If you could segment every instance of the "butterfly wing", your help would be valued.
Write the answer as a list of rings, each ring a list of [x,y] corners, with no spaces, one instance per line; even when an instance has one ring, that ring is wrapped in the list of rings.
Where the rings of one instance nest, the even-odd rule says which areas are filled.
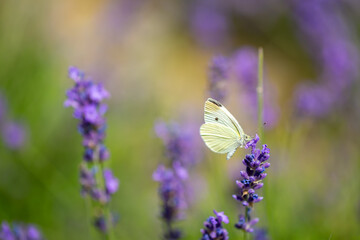
[[[245,134],[243,130],[237,121],[231,113],[219,102],[209,97],[205,103],[204,112],[204,117],[205,123],[216,123],[224,125],[230,128],[240,136],[240,138],[243,138]]]
[[[240,142],[239,134],[231,128],[219,123],[204,123],[200,128],[200,134],[206,145],[208,147],[213,151],[217,153],[228,153],[228,159],[233,155],[237,148],[241,145]]]

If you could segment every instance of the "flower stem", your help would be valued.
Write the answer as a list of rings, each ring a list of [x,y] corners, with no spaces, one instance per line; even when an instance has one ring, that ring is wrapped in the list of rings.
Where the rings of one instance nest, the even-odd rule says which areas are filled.
[[[264,132],[264,123],[265,125],[264,118],[264,107],[263,103],[264,99],[263,100],[264,93],[263,80],[264,62],[264,58],[263,49],[259,47],[258,52],[258,79],[257,90],[258,110],[258,121],[259,141],[261,144],[265,142],[264,137],[265,137]],[[266,200],[263,205],[266,213],[265,218],[269,215],[269,208]],[[263,197],[266,198],[267,194],[267,188],[263,188]],[[264,183],[268,180],[264,179],[263,179],[263,183]]]
[[[103,205],[103,209],[105,217],[107,224],[107,239],[109,240],[116,239],[114,238],[113,229],[113,221],[110,210],[109,205],[109,203],[105,203],[105,205]],[[102,177],[101,180],[102,178],[102,190],[103,188],[105,192],[106,190],[106,180],[104,174],[104,163],[99,161],[99,164]]]
[[[86,196],[84,197],[85,207],[86,208],[85,211],[86,217],[88,221],[87,220],[87,225],[88,229],[89,239],[93,239],[92,224],[92,209],[93,209],[90,196]]]
[[[264,134],[264,118],[263,113],[264,115],[263,106],[263,60],[264,58],[263,53],[263,49],[261,48],[259,48],[258,53],[258,79],[257,88],[258,116],[258,125],[259,137],[261,142],[264,142],[264,138],[263,140]]]
[[[245,208],[245,222],[248,222],[249,223],[251,219],[251,215],[250,215],[252,208],[247,206]],[[244,231],[245,235],[244,234],[245,240],[248,240],[250,238],[251,240],[251,234],[250,234],[246,231]]]
[[[245,207],[245,222],[249,222],[250,218],[249,213],[249,207]],[[244,240],[247,240],[248,238],[248,234],[249,236],[248,231],[247,233],[244,229]]]

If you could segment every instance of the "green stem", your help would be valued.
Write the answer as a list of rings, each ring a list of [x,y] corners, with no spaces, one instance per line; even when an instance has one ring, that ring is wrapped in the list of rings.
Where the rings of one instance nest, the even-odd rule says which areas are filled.
[[[93,239],[92,228],[93,224],[92,219],[92,205],[91,201],[90,196],[85,196],[84,199],[85,205],[85,209],[86,219],[88,219],[88,225],[87,223],[88,229],[89,239]]]
[[[113,227],[113,223],[111,213],[109,206],[109,203],[105,203],[103,206],[103,209],[105,217],[107,224],[107,231],[108,229],[107,235],[107,239],[109,240],[116,239],[114,238]],[[104,163],[99,161],[100,170],[101,174],[101,186],[104,190],[105,192],[106,186],[105,180],[106,181],[104,174]]]
[[[263,103],[264,99],[263,100],[264,92],[263,81],[264,62],[264,58],[263,49],[259,47],[258,52],[258,79],[257,90],[258,110],[258,123],[259,139],[260,137],[259,143],[263,144],[265,141],[264,128],[264,124],[266,124],[264,121],[264,107]],[[267,202],[268,201],[263,201],[263,205],[266,213],[265,216],[265,220],[267,219],[266,218],[269,214],[269,208]],[[266,200],[267,192],[267,188],[263,188],[263,196]],[[263,181],[264,185],[267,181],[267,179],[264,179]]]
[[[249,220],[249,207],[245,207],[245,222],[248,222]],[[249,235],[244,229],[244,240],[247,240],[248,239],[248,235]]]
[[[259,48],[258,53],[258,79],[257,90],[258,110],[258,125],[259,137],[261,142],[264,142],[264,138],[263,140],[264,134],[264,118],[263,113],[264,115],[263,106],[263,91],[264,93],[263,86],[263,60],[264,58],[263,53],[263,49],[261,48]]]

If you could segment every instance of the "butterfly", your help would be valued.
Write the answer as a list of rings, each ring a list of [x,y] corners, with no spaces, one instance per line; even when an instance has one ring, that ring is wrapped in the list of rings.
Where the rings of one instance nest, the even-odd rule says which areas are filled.
[[[223,154],[227,152],[227,160],[229,160],[234,154],[238,147],[244,147],[247,141],[249,141],[253,138],[248,135],[246,135],[238,122],[234,117],[221,103],[214,99],[208,98],[205,103],[204,112],[204,117],[205,123],[201,125],[200,130],[200,134],[207,147],[214,152]]]

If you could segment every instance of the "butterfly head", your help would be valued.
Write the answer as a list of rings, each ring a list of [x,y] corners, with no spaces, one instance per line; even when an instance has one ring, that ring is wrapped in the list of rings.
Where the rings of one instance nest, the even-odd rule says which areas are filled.
[[[250,136],[245,134],[244,140],[247,142],[253,139],[254,138]]]

